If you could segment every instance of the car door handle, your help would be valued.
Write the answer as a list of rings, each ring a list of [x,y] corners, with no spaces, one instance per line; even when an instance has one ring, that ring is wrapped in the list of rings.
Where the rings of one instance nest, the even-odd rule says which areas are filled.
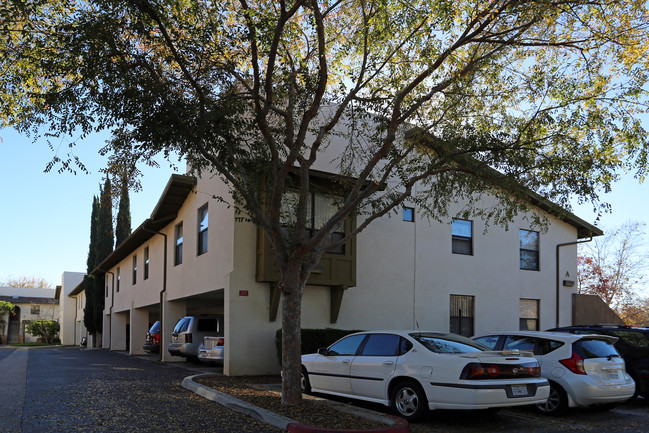
[[[351,361],[348,359],[346,359],[341,362],[344,364],[349,364]]]
[[[394,364],[393,361],[384,361],[383,364],[387,366],[393,365]]]

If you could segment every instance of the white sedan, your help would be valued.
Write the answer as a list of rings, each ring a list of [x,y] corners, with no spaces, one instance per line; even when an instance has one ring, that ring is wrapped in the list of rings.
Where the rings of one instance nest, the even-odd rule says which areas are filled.
[[[328,348],[319,349],[317,354],[302,355],[302,384],[304,393],[315,392],[348,397],[392,406],[396,413],[410,421],[416,420],[430,409],[483,409],[543,403],[548,399],[550,388],[547,380],[541,377],[539,363],[531,354],[507,351],[492,351],[483,345],[456,334],[416,331],[374,331],[351,334],[339,340]]]

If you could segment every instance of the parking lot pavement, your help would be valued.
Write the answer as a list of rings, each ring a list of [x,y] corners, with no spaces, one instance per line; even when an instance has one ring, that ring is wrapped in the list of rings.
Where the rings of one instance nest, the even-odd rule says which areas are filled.
[[[478,411],[441,411],[431,412],[422,423],[411,424],[412,433],[433,433],[442,432],[465,433],[502,432],[538,433],[573,432],[649,432],[649,400],[640,399],[631,402],[627,402],[612,410],[606,411],[598,411],[587,408],[578,408],[570,409],[565,415],[558,417],[549,416],[538,413],[530,407],[502,409],[496,413],[489,413]]]
[[[19,359],[20,363],[27,366],[27,381],[23,380],[24,397],[18,399],[24,408],[19,413],[11,415],[11,419],[0,419],[0,431],[14,433],[71,432],[196,432],[209,431],[223,433],[280,433],[280,430],[256,421],[199,397],[179,386],[183,379],[193,373],[184,368],[152,362],[103,350],[81,350],[77,348],[56,346],[44,348],[25,348],[26,357]],[[0,378],[8,379],[7,371],[0,370]],[[8,356],[2,362],[17,358]],[[1,398],[0,406],[4,406],[6,400]]]

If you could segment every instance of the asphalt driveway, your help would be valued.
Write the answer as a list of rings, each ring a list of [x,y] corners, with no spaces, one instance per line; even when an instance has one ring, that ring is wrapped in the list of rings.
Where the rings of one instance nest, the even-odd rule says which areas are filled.
[[[181,366],[167,365],[103,350],[82,350],[70,347],[25,348],[13,349],[2,347],[0,351],[0,389],[4,390],[0,404],[0,432],[186,432],[244,432],[255,433],[278,432],[279,430],[218,405],[180,387],[181,380],[193,373]]]

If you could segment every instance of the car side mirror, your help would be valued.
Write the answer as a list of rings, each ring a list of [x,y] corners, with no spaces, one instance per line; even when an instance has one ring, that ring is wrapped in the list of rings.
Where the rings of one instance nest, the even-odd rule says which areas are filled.
[[[326,348],[319,348],[317,352],[320,355],[327,356],[328,354],[328,349]]]

